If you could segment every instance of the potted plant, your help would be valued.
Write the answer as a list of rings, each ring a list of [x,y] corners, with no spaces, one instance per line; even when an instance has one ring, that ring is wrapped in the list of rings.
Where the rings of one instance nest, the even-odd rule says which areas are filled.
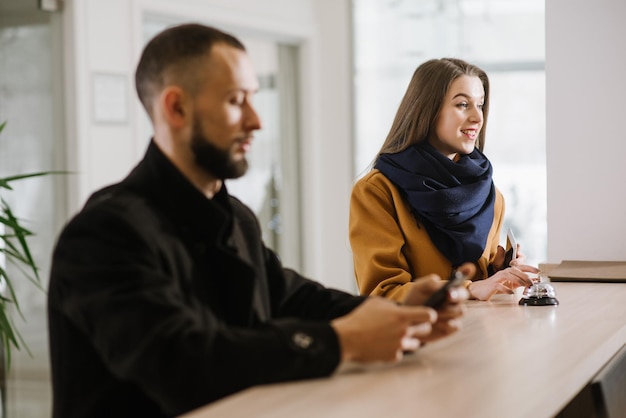
[[[43,291],[37,264],[33,258],[27,241],[33,234],[13,211],[10,205],[5,198],[5,193],[13,192],[13,183],[19,180],[51,174],[56,172],[37,172],[28,174],[22,174],[0,178],[0,341],[0,374],[0,385],[4,384],[6,373],[10,370],[11,362],[11,349],[19,350],[23,348],[30,353],[15,324],[12,314],[16,312],[22,320],[25,320],[20,307],[14,284],[17,280],[26,279]],[[1,134],[7,122],[0,124],[0,132]],[[9,265],[16,268],[7,269]]]

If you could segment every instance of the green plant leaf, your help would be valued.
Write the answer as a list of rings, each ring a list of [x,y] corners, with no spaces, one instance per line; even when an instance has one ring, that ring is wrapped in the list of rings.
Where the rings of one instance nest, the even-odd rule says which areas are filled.
[[[16,310],[22,319],[24,319],[23,315],[19,306],[17,298],[12,282],[8,280],[8,276],[5,270],[0,267],[0,277],[2,277],[3,281],[7,288],[9,292],[9,297],[4,296],[2,299],[7,302],[11,303],[15,306]]]
[[[70,174],[73,172],[67,171],[58,171],[55,170],[51,171],[36,172],[27,174],[17,175],[1,178],[0,179],[0,188],[8,189],[9,190],[14,190],[9,183],[12,182],[29,178],[45,176],[57,174]]]
[[[39,274],[38,269],[30,251],[29,247],[26,241],[26,237],[33,234],[21,226],[8,205],[2,199],[3,211],[10,225],[14,225],[12,228],[14,232],[15,236],[21,247],[21,251],[18,252],[23,255],[26,260],[26,264],[31,268],[33,273],[39,282]]]
[[[39,276],[39,269],[33,257],[26,239],[34,234],[25,227],[14,214],[9,204],[0,196],[0,226],[5,232],[0,235],[0,254],[4,255],[5,265],[0,265],[0,282],[4,287],[3,294],[0,294],[0,343],[4,349],[4,366],[6,371],[10,370],[12,354],[12,347],[18,350],[25,349],[31,357],[32,355],[14,323],[10,309],[14,307],[21,319],[25,320],[20,307],[17,295],[14,288],[15,280],[22,276],[32,282],[36,287],[45,292]],[[43,171],[24,174],[14,175],[0,178],[0,191],[4,190],[13,191],[13,182],[25,179],[56,174],[67,174],[67,171]],[[17,268],[9,273],[6,269],[8,264]],[[0,124],[0,133],[5,129],[6,121]]]
[[[21,226],[21,224],[16,220],[11,219],[10,216],[4,217],[6,216],[0,216],[0,222],[8,227],[14,231],[19,231],[23,234],[28,235],[33,235],[32,232]],[[2,209],[2,213],[7,216],[7,213],[3,204]],[[4,235],[9,238],[15,237],[15,233],[11,235]],[[3,203],[5,201],[0,201]],[[10,208],[9,211],[10,213]]]

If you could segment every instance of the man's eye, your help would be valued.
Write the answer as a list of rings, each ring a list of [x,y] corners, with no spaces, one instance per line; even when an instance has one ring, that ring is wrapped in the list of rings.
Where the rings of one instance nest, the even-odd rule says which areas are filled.
[[[239,95],[232,97],[229,102],[233,105],[241,105],[244,103],[245,97],[242,95]]]

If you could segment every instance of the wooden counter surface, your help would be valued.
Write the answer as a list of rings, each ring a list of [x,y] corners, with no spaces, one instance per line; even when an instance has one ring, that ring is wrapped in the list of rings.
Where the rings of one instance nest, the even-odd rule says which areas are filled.
[[[370,367],[366,370],[345,371],[328,378],[262,386],[249,389],[185,415],[186,418],[225,417],[359,417],[474,417],[478,418],[501,417],[552,417],[564,408],[626,342],[626,285],[617,283],[561,283],[553,283],[560,305],[543,307],[518,306],[518,297],[501,295],[488,302],[470,301],[462,330],[453,336],[426,346],[397,364]]]

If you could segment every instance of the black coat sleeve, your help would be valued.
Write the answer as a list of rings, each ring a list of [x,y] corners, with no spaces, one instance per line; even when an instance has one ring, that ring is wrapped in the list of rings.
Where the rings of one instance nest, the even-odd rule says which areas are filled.
[[[108,402],[110,415],[125,416],[121,411],[158,409],[164,415],[180,414],[253,385],[330,375],[339,363],[340,355],[337,337],[328,321],[353,309],[362,299],[345,293],[328,289],[289,270],[283,269],[271,251],[265,250],[273,319],[254,327],[232,326],[219,317],[202,295],[194,293],[190,280],[196,272],[194,262],[187,249],[159,217],[135,203],[100,205],[79,215],[68,224],[59,239],[53,256],[48,301],[51,360],[56,403],[73,402],[72,407],[90,416],[89,404],[96,408]],[[116,410],[110,399],[126,399],[120,410]]]

